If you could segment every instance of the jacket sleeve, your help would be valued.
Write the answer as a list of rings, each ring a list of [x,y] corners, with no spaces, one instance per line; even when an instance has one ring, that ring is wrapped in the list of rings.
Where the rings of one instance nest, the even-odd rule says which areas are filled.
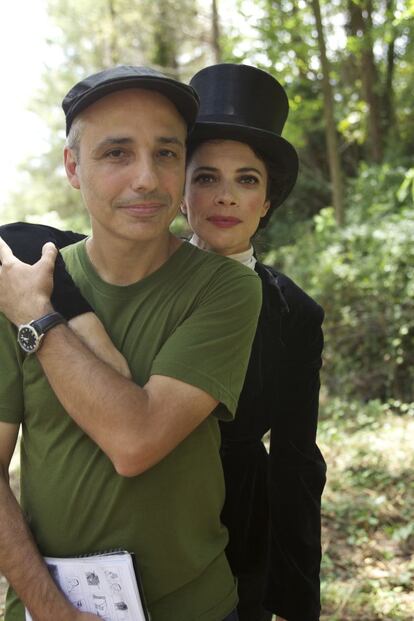
[[[265,592],[265,608],[291,621],[318,621],[320,613],[321,512],[321,497],[326,478],[326,464],[316,444],[316,435],[320,381],[319,374],[322,362],[323,335],[321,326],[323,318],[323,310],[289,279],[281,275],[278,282],[289,309],[282,317],[280,331],[283,352],[278,362],[277,377],[273,383],[272,393],[268,397],[271,426],[271,438],[269,468],[270,541],[268,577]]]
[[[0,235],[11,248],[14,254],[21,260],[27,263],[33,264],[40,258],[43,245],[50,240],[60,249],[83,239],[86,236],[70,231],[61,231],[55,228],[44,225],[19,222],[0,226]],[[93,312],[92,308],[82,295],[67,270],[63,259],[59,251],[56,261],[54,273],[54,287],[51,299],[53,307],[68,320],[74,317],[87,312]]]

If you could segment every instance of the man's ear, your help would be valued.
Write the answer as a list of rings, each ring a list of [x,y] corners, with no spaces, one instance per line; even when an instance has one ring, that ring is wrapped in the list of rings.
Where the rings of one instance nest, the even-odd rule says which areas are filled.
[[[74,150],[68,147],[64,147],[64,164],[67,176],[70,183],[75,189],[80,189],[80,184],[77,171],[78,163],[78,158]]]

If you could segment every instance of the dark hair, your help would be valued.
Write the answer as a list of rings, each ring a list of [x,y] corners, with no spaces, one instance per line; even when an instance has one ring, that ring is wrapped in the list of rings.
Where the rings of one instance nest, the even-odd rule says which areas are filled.
[[[261,218],[258,229],[264,228],[267,224],[275,208],[274,206],[279,204],[281,195],[283,193],[288,176],[282,163],[271,159],[258,150],[253,146],[247,142],[245,142],[252,150],[257,157],[262,161],[266,169],[267,177],[266,200],[270,201],[270,207],[266,215]],[[223,138],[212,135],[211,138],[195,141],[189,140],[187,144],[187,150],[186,161],[187,165],[191,160],[195,152],[204,142],[230,140],[232,138]],[[238,139],[234,139],[238,142],[244,142]]]
[[[258,229],[263,228],[267,226],[269,220],[275,209],[275,205],[279,205],[281,196],[283,192],[288,176],[283,166],[278,162],[269,158],[253,147],[249,145],[255,154],[265,165],[267,173],[267,181],[266,198],[270,203],[270,207],[267,213],[261,218]]]

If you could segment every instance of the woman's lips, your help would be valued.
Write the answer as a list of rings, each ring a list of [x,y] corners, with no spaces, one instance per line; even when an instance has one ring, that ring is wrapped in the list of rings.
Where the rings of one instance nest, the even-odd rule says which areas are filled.
[[[237,218],[229,216],[220,216],[212,216],[206,219],[215,226],[221,228],[230,228],[235,226],[239,224],[241,220]]]

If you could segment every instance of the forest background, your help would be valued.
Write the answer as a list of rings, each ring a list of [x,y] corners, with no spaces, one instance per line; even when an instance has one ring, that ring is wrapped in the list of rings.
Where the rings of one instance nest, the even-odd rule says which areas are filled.
[[[414,618],[414,523],[412,519],[414,507],[414,274],[414,0],[208,0],[48,0],[48,12],[55,26],[49,42],[51,62],[46,68],[30,108],[46,123],[48,149],[33,154],[21,164],[18,189],[12,191],[0,215],[2,223],[23,219],[87,232],[89,222],[76,194],[67,185],[61,161],[64,132],[60,101],[70,86],[87,74],[115,64],[149,64],[185,82],[201,67],[217,62],[243,62],[268,70],[287,88],[291,112],[283,135],[299,150],[301,166],[297,187],[256,243],[263,260],[286,272],[325,307],[325,347],[319,440],[328,464],[328,483],[324,495],[323,518],[324,523],[322,580],[323,618],[327,621],[407,620]],[[179,233],[186,227],[180,218],[173,225]],[[12,477],[18,489],[18,460]]]

